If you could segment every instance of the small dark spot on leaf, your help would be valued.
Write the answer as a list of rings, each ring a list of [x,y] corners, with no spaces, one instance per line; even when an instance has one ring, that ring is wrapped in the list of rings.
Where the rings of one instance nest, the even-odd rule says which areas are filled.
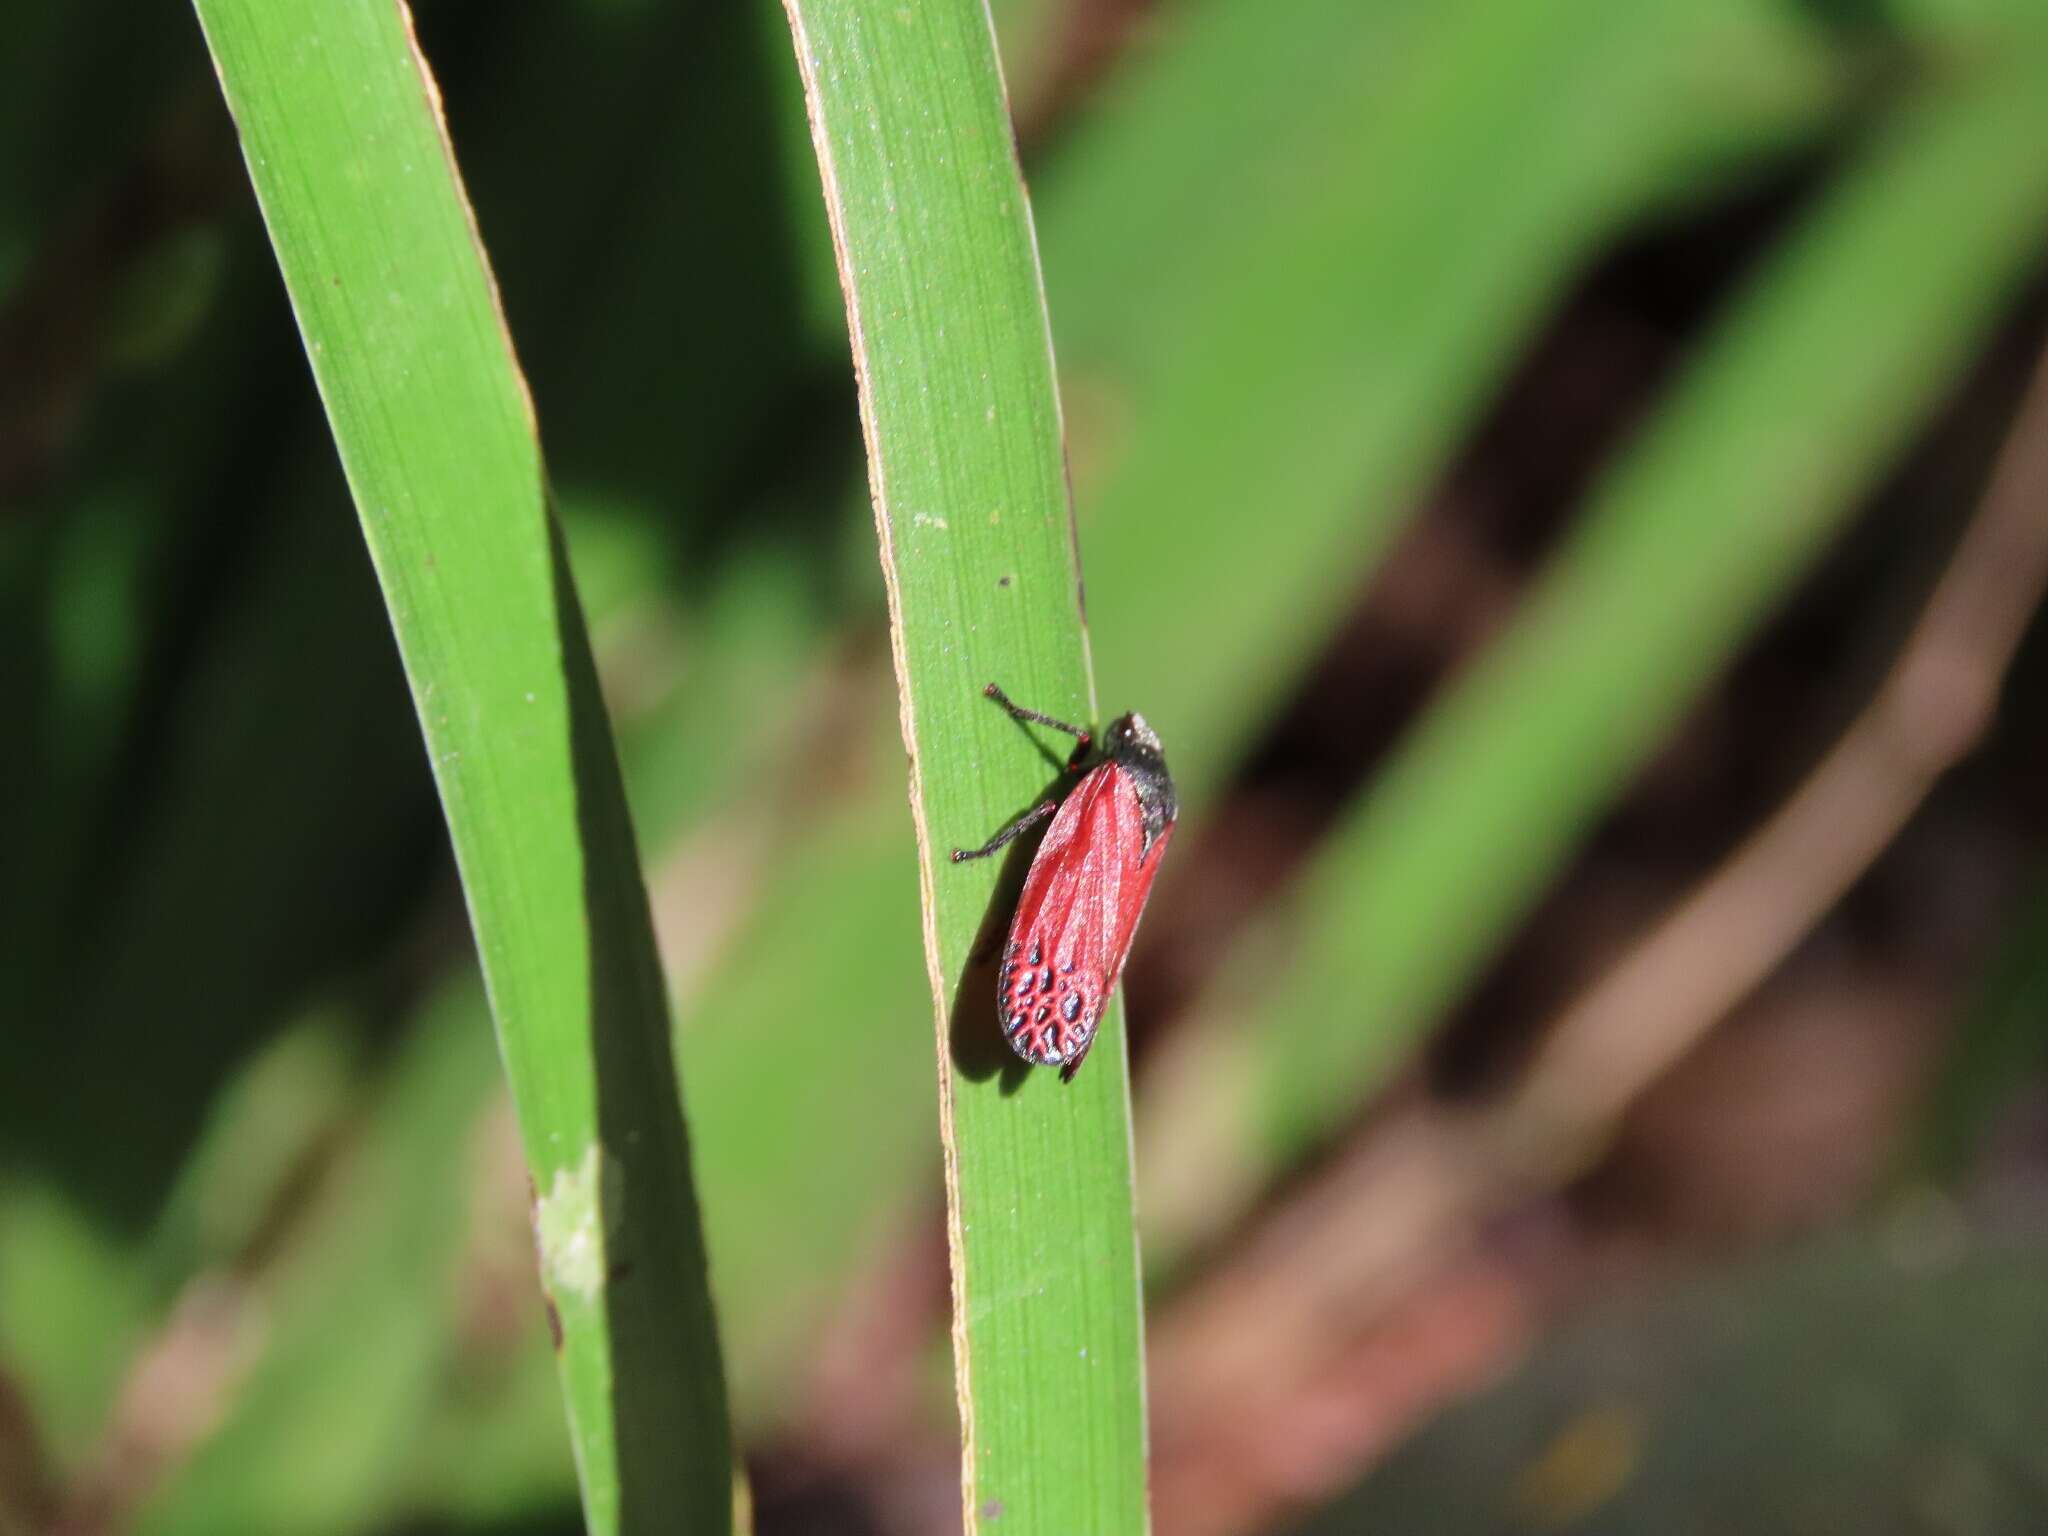
[[[1004,575],[998,579],[998,586],[1002,588],[1008,588],[1011,584],[1012,579],[1009,575]]]
[[[1000,1499],[990,1499],[983,1504],[980,1511],[981,1517],[988,1520],[992,1520],[1000,1518],[1004,1510],[1004,1505]]]
[[[558,1354],[562,1351],[564,1344],[564,1332],[558,1308],[552,1296],[543,1292],[544,1305],[553,1349]]]

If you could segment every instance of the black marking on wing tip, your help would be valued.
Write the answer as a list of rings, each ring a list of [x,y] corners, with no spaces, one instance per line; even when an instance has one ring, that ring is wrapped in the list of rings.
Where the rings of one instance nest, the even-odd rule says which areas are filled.
[[[1013,1010],[1020,1016],[1031,1007],[1037,992],[1036,976],[1029,969],[1019,973],[1014,966],[1006,967],[999,989],[999,1013],[1008,1014]]]
[[[1062,1083],[1070,1083],[1091,1050],[1094,1032],[1094,1010],[1090,1009],[1082,1023],[1070,1032],[1074,1047],[1060,1074]]]

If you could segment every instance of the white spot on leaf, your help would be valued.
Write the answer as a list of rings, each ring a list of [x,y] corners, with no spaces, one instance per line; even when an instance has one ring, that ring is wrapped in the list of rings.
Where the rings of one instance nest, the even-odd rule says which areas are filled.
[[[543,1274],[550,1291],[558,1295],[565,1292],[585,1302],[593,1300],[606,1281],[608,1240],[603,1195],[604,1176],[608,1171],[616,1182],[622,1166],[592,1143],[576,1166],[557,1170],[549,1191],[539,1199],[534,1222]]]

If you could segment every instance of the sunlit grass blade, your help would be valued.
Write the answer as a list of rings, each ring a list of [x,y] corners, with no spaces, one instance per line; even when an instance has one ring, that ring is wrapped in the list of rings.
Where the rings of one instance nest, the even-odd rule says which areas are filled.
[[[595,1531],[724,1530],[731,1510],[731,1466],[720,1363],[646,898],[584,630],[552,520],[533,419],[438,116],[436,97],[400,6],[332,7],[305,0],[199,0],[198,6],[393,620],[454,841],[535,1186],[542,1269],[562,1330],[562,1370],[589,1521]]]
[[[1070,1085],[1051,1072],[1027,1072],[1008,1053],[995,1022],[993,967],[969,959],[997,894],[997,869],[948,863],[950,846],[976,843],[1044,791],[1049,767],[1024,733],[980,695],[992,678],[1041,711],[1086,719],[1093,702],[1052,364],[1036,254],[987,16],[978,0],[889,9],[788,0],[848,306],[901,695],[924,900],[926,957],[936,1008],[954,1270],[955,1329],[968,1529],[1056,1533],[1145,1529],[1144,1409],[1122,1021],[1111,1015],[1086,1066]]]

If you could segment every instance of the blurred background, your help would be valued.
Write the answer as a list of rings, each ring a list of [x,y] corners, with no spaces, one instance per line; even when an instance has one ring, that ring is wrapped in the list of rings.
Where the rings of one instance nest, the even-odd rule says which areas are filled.
[[[2048,27],[2027,0],[997,0],[996,17],[1043,249],[1104,711],[1141,707],[1164,735],[1188,809],[1127,975],[1148,1296],[1154,1501],[1161,1536],[1364,1531],[2026,1533],[2048,1530],[2048,937],[2041,640],[2027,629],[2048,569],[2048,399],[2032,381],[2048,329]],[[355,518],[190,11],[30,0],[0,98],[0,1532],[548,1533],[578,1529],[575,1487],[527,1233],[527,1189],[425,757]],[[624,759],[667,968],[757,1530],[915,1536],[959,1528],[943,1202],[913,843],[841,302],[784,17],[766,0],[599,0],[488,7],[419,0],[418,22],[531,388]]]

